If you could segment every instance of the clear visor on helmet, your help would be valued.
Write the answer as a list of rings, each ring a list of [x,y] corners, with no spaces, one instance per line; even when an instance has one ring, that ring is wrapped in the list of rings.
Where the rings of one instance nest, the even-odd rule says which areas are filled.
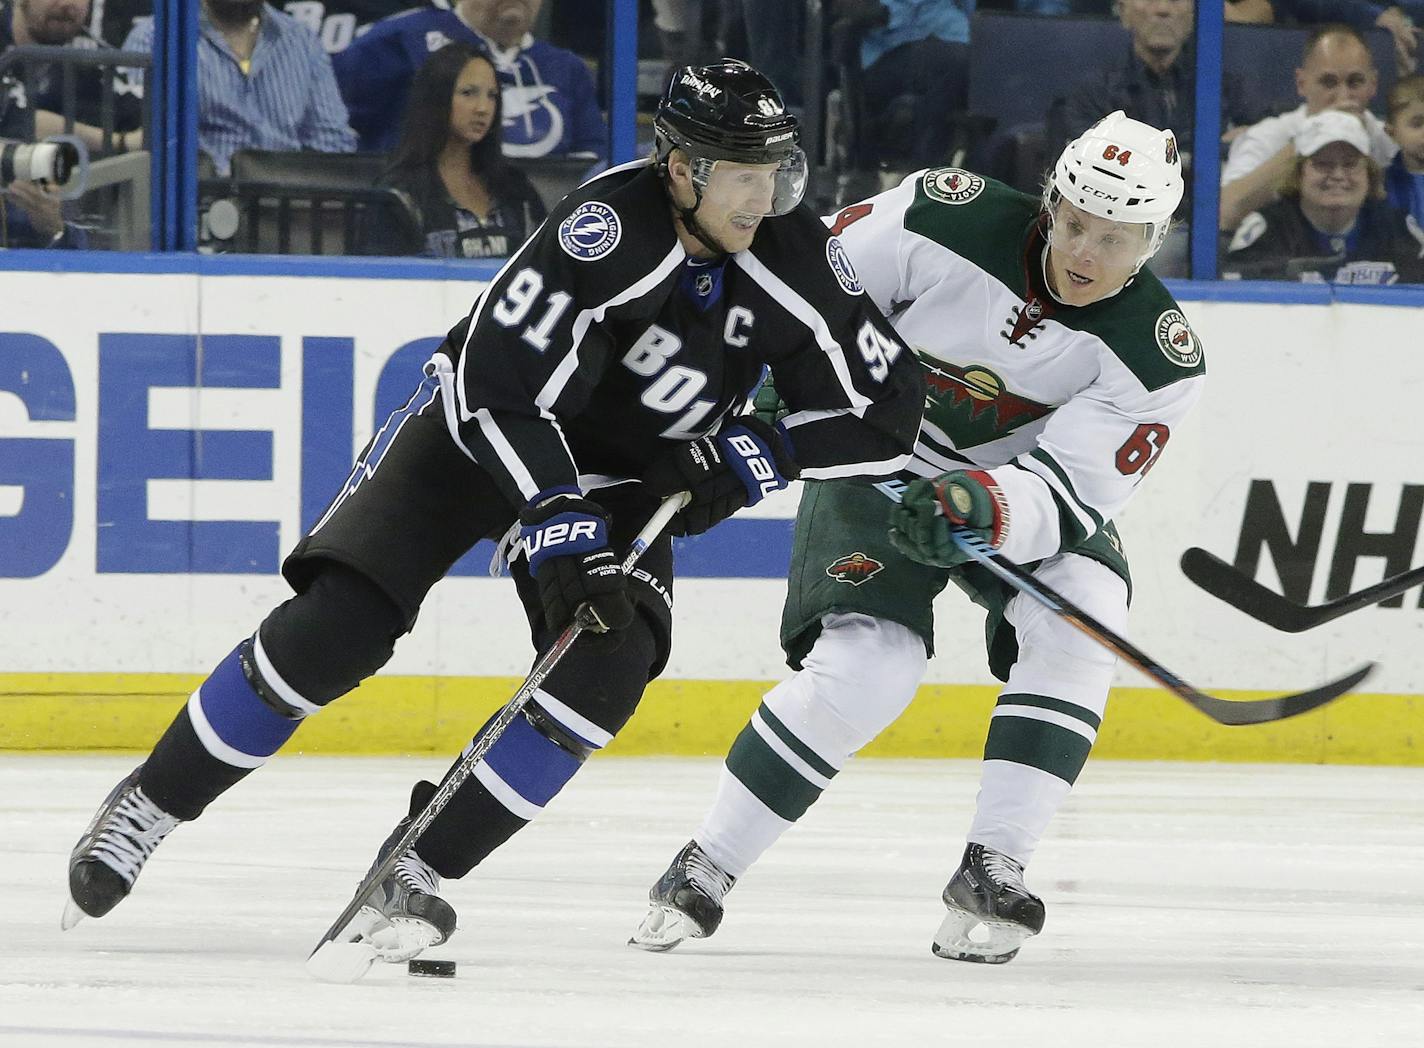
[[[1069,203],[1054,191],[1049,196],[1047,212],[1049,216],[1048,241],[1051,249],[1065,260],[1090,258],[1099,264],[1113,269],[1126,268],[1135,273],[1155,252],[1159,244],[1157,223],[1122,222],[1094,215]]]
[[[703,202],[716,211],[728,211],[734,218],[739,215],[757,218],[787,214],[796,208],[802,200],[807,182],[807,162],[804,154],[799,148],[779,163],[752,164],[726,160],[694,159],[692,165],[693,181],[700,191]]]

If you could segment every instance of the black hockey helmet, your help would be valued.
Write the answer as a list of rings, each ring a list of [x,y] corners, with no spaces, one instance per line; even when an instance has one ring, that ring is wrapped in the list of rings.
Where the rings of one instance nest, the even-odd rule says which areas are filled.
[[[800,147],[799,119],[786,110],[780,93],[768,78],[746,63],[728,58],[705,65],[680,67],[672,75],[654,118],[656,164],[664,173],[673,148],[681,149],[694,161],[694,180],[704,189],[713,164],[719,160],[747,164],[779,164],[778,183],[772,214],[784,214],[794,209],[804,193],[806,178],[806,159]]]

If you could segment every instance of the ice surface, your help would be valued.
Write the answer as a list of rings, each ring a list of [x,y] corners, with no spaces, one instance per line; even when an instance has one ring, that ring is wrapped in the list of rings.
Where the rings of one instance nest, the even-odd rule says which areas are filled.
[[[302,965],[404,808],[410,781],[442,772],[441,761],[281,757],[164,842],[131,897],[106,918],[60,933],[66,855],[96,806],[134,758],[0,755],[0,845],[5,927],[0,953],[0,1045],[11,1048],[132,1045],[303,1048],[498,1046],[994,1045],[1009,1048],[1266,1048],[1410,1046],[1424,1043],[1424,769],[1092,763],[1027,872],[1048,906],[1047,928],[1006,967],[982,967],[933,958],[929,943],[942,914],[939,893],[960,854],[978,778],[973,762],[854,761],[819,804],[733,890],[717,937],[657,955],[626,947],[650,885],[695,827],[716,783],[715,760],[595,759],[538,822],[446,894],[460,915],[460,931],[431,955],[460,962],[456,980],[417,979],[383,964],[354,986],[322,985]]]

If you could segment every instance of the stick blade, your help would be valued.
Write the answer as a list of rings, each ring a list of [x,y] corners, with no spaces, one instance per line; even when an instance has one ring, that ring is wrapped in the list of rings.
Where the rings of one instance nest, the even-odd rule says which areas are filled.
[[[1283,632],[1296,633],[1305,631],[1314,625],[1308,612],[1240,571],[1232,565],[1202,548],[1190,547],[1182,555],[1179,563],[1182,571],[1195,585],[1247,615]]]
[[[377,957],[376,948],[365,942],[337,942],[328,940],[322,943],[307,960],[305,966],[308,974],[323,982],[342,984],[354,983],[369,971]]]
[[[1368,663],[1344,677],[1307,691],[1258,700],[1233,701],[1216,698],[1199,692],[1195,693],[1191,701],[1196,708],[1222,725],[1240,726],[1270,723],[1287,719],[1316,709],[1352,691],[1374,671],[1375,663]]]

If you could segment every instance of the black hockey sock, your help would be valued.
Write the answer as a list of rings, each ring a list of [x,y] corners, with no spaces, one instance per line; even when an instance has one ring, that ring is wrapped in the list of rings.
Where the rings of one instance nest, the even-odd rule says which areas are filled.
[[[234,649],[199,687],[159,741],[140,773],[139,786],[155,804],[178,819],[196,819],[209,803],[262,764],[281,747],[294,732],[305,712],[286,705],[263,685],[254,665],[252,640],[247,640]]]

